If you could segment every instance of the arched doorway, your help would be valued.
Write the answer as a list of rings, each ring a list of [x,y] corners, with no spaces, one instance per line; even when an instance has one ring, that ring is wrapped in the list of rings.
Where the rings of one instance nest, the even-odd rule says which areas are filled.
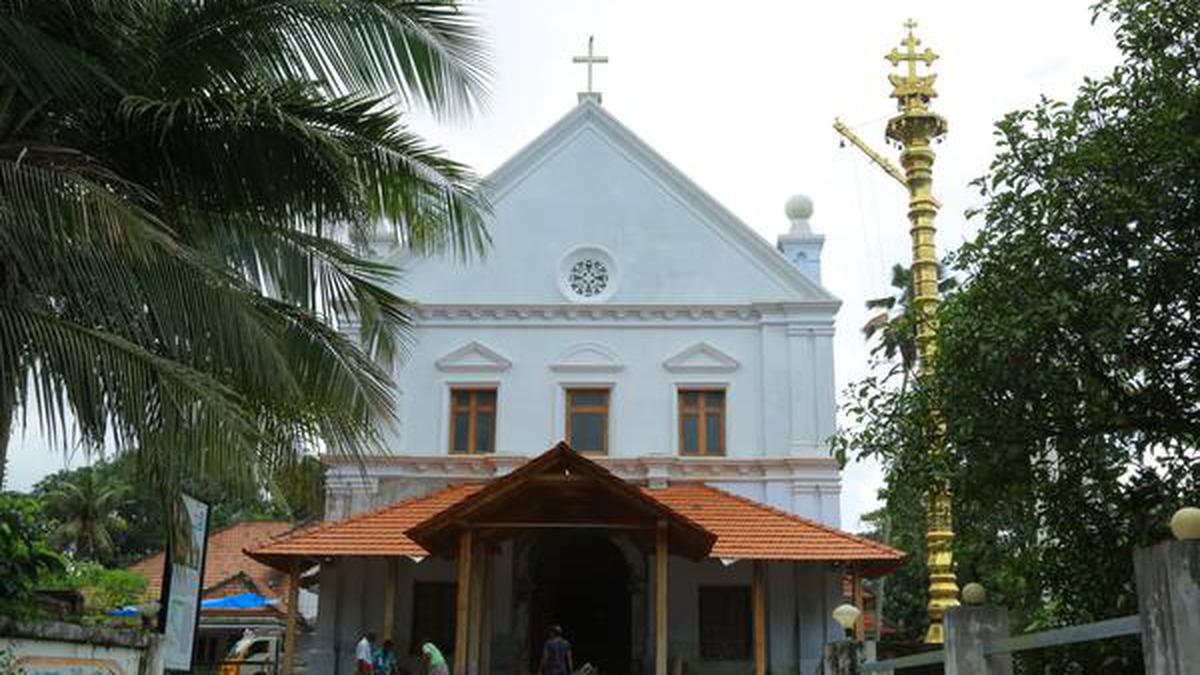
[[[530,672],[536,672],[549,627],[556,624],[562,626],[565,635],[572,645],[576,668],[587,662],[598,668],[602,675],[630,675],[632,658],[630,570],[621,550],[604,533],[560,532],[540,535],[533,551],[532,570],[533,590],[530,605]]]

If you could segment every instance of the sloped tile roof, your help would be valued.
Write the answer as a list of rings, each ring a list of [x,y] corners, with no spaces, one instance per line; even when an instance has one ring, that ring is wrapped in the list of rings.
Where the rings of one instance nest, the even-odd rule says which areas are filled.
[[[905,560],[904,553],[873,541],[700,484],[679,484],[660,489],[641,488],[644,493],[716,535],[716,541],[709,555],[717,558],[856,563],[872,574],[893,570]],[[284,567],[293,559],[347,556],[427,556],[428,552],[405,535],[405,531],[480,491],[485,485],[476,483],[453,486],[426,496],[401,502],[338,522],[327,523],[248,551],[251,556],[268,564]]]
[[[285,600],[287,596],[287,575],[246,555],[244,550],[260,547],[275,538],[296,531],[297,523],[278,521],[242,522],[211,533],[209,537],[203,582],[203,597],[207,599],[246,592],[246,582],[252,583],[263,596]],[[144,576],[148,582],[146,592],[147,597],[156,598],[160,596],[165,557],[162,551],[136,562],[126,569]]]
[[[905,554],[880,543],[725,492],[703,484],[680,484],[661,489],[646,489],[648,494],[700,524],[718,536],[710,557],[726,558],[803,561],[877,562],[903,561]]]
[[[485,486],[481,482],[452,486],[425,496],[403,501],[340,521],[324,523],[291,537],[278,540],[247,551],[253,558],[278,565],[280,560],[297,557],[376,556],[427,556],[428,552],[405,535],[405,531],[474,494]]]

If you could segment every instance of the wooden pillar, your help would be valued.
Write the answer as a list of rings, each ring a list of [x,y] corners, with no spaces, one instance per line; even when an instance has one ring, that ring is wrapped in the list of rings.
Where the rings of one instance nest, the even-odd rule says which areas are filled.
[[[855,640],[860,643],[865,642],[865,617],[866,615],[864,605],[863,579],[859,570],[855,568],[852,574],[852,589],[854,606],[858,609],[860,613],[855,626]]]
[[[490,550],[484,549],[480,583],[482,588],[481,603],[479,609],[481,615],[480,624],[479,672],[482,675],[490,675],[490,666],[492,635],[492,595],[491,580],[493,575],[492,564],[492,556]]]
[[[1134,554],[1136,586],[1141,627],[1141,641],[1146,675],[1180,675],[1196,673],[1200,663],[1200,585],[1200,540],[1165,541],[1152,547],[1136,550]]]
[[[753,637],[754,675],[765,675],[766,667],[766,560],[755,560],[753,564],[752,587]]]
[[[469,675],[476,675],[480,674],[481,648],[483,639],[482,632],[482,612],[486,590],[483,581],[483,571],[486,564],[487,554],[485,549],[477,542],[472,557],[470,600],[471,608],[469,614],[469,647],[467,657]]]
[[[457,579],[454,658],[453,669],[454,675],[467,675],[467,668],[469,649],[469,625],[472,567],[472,551],[473,539],[471,530],[465,528],[460,535],[459,544]]]
[[[655,556],[655,675],[667,675],[668,669],[668,551],[667,524],[660,521],[657,526]]]
[[[284,649],[283,675],[293,675],[294,671],[297,642],[297,622],[299,598],[301,562],[296,560],[289,569],[286,623]]]
[[[383,639],[390,639],[396,641],[395,629],[396,591],[398,568],[397,559],[389,556],[385,561],[384,598]]]

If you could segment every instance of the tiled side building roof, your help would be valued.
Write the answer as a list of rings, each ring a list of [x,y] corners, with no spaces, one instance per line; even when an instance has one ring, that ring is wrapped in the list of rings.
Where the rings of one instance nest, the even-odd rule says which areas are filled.
[[[247,592],[251,583],[261,595],[286,601],[288,580],[286,574],[246,555],[245,551],[265,545],[277,538],[297,530],[297,523],[276,521],[238,523],[210,534],[203,580],[203,598],[215,598]],[[160,595],[166,554],[159,552],[143,559],[126,568],[147,578],[146,597],[156,598]]]
[[[644,493],[714,534],[716,541],[709,555],[714,558],[846,563],[859,566],[866,574],[885,573],[900,565],[906,557],[902,551],[700,484],[680,484],[658,489],[642,488]],[[405,534],[408,530],[479,492],[485,484],[474,483],[452,486],[429,495],[400,502],[341,521],[322,524],[289,537],[284,537],[246,551],[249,555],[265,563],[284,568],[297,558],[315,559],[345,556],[394,556],[425,557],[429,553]]]

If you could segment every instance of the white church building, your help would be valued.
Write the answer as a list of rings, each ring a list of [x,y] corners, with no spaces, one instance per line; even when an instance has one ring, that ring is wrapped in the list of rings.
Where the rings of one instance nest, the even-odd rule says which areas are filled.
[[[884,574],[903,562],[904,553],[839,531],[840,470],[827,444],[835,429],[833,336],[839,301],[820,284],[821,236],[810,229],[811,202],[800,196],[787,201],[788,230],[772,246],[625,127],[592,96],[582,95],[579,104],[489,176],[492,245],[484,258],[467,262],[438,257],[394,260],[406,271],[397,292],[415,303],[415,343],[396,377],[399,426],[387,440],[390,454],[328,467],[326,523],[250,552],[257,559],[295,574],[319,564],[320,614],[306,654],[309,672],[352,673],[353,644],[369,629],[391,639],[407,659],[418,641],[433,640],[448,650],[455,673],[535,673],[547,626],[561,624],[577,659],[614,674],[815,673],[824,641],[841,633],[829,613],[841,600],[844,577]]]

